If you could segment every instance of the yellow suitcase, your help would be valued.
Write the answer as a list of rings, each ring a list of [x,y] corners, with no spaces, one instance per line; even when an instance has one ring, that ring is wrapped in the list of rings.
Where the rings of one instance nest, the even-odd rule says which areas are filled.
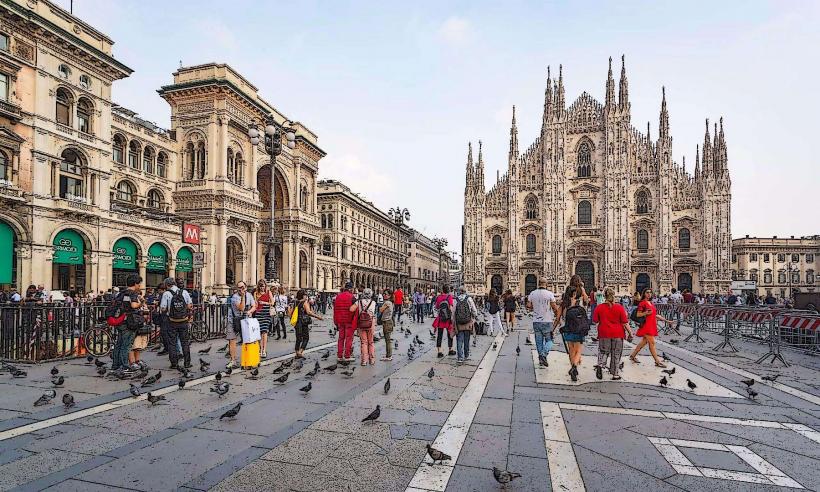
[[[260,365],[260,345],[259,341],[251,343],[246,343],[241,345],[241,356],[240,363],[243,368],[256,367]]]

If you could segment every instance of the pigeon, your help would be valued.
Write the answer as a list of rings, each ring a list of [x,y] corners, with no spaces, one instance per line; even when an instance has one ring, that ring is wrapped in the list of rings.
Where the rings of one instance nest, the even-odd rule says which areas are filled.
[[[200,365],[200,372],[202,372],[204,373],[208,371],[209,367],[208,365]]]
[[[283,372],[284,372],[285,366],[282,364],[281,363],[278,367],[273,370],[273,374],[279,374]]]
[[[225,383],[222,383],[214,387],[210,388],[210,392],[212,392],[217,393],[218,397],[220,398],[229,392],[229,384]]]
[[[377,342],[381,340],[381,337],[377,336],[379,335],[374,335],[373,340],[375,342]]]
[[[452,457],[445,453],[432,447],[430,444],[425,445],[427,449],[427,453],[432,459],[434,464],[438,462],[448,461],[452,459]]]
[[[427,374],[428,379],[432,379],[435,375],[435,372],[433,367],[431,367]]]
[[[99,368],[105,366],[106,364],[106,363],[101,361],[97,358],[95,358],[94,362],[95,366]]]
[[[391,385],[390,379],[388,378],[384,385],[384,393],[387,394],[389,392]]]
[[[691,380],[687,379],[687,385],[691,391],[694,391],[697,387],[697,385],[693,382]]]
[[[258,367],[255,367],[251,370],[250,375],[250,379],[254,379],[252,380],[258,379],[259,374],[259,370]]]
[[[375,409],[368,415],[364,418],[363,417],[362,422],[370,422],[374,421],[378,419],[380,415],[380,405],[377,405]]]
[[[298,372],[302,370],[304,363],[303,359],[297,359],[293,365],[292,369],[294,372]]]
[[[741,383],[745,384],[747,387],[751,387],[754,384],[755,380],[753,379],[749,379],[747,380],[741,380]]]
[[[670,342],[671,343],[674,345],[678,345],[679,344],[679,340],[677,339],[671,339]]]
[[[201,358],[199,358],[199,362],[202,367],[208,368],[210,365],[211,364]]]
[[[286,382],[288,379],[290,372],[288,372],[278,378],[274,379],[274,382],[279,383],[281,384]]]
[[[667,387],[668,381],[665,375],[664,377],[662,377],[660,381],[660,385],[663,387]]]
[[[394,340],[394,348],[396,351],[399,347],[398,340]]]
[[[212,347],[212,346],[209,345],[207,348],[199,350],[198,353],[199,354],[208,354],[210,351]]]
[[[758,392],[754,390],[750,387],[747,387],[747,393],[749,398],[751,399],[755,399],[758,394]]]
[[[619,369],[623,370],[624,366],[624,362],[622,362],[624,361],[620,362],[619,367]]]
[[[314,368],[314,369],[305,374],[305,377],[311,379],[315,377],[318,373],[319,369]]]
[[[54,365],[50,371],[50,374],[53,376],[57,376],[59,373],[59,369],[55,366]]]
[[[52,383],[55,387],[59,387],[63,385],[65,381],[65,380],[64,376],[58,376],[60,377],[52,378]]]
[[[225,370],[225,377],[227,377],[231,375],[233,371],[233,368],[231,367],[227,367]]]
[[[314,370],[319,371],[321,369],[320,365],[318,361],[315,361],[314,366]]]
[[[520,346],[517,346],[516,349],[516,355],[519,356],[521,351]]]
[[[307,382],[309,383],[305,386],[299,389],[300,393],[301,391],[303,395],[306,395],[311,391],[312,387],[312,382]]]
[[[662,360],[667,362],[671,361],[671,360],[664,351],[663,353],[662,351]]]
[[[27,377],[27,372],[19,369],[15,369],[15,370],[11,372],[12,377],[17,378],[23,378]]]
[[[328,334],[329,336],[333,336],[334,334],[333,329],[329,329]]]
[[[186,369],[183,368],[181,372],[182,377],[183,377],[187,379],[191,379],[194,377],[192,373]],[[228,370],[226,370],[226,373],[228,373]]]
[[[158,382],[161,378],[161,371],[158,371],[157,374],[146,379],[142,382],[141,387],[147,387],[152,385]]]
[[[43,394],[39,399],[34,402],[34,406],[40,406],[44,405],[49,404],[54,397],[56,397],[56,391],[50,390]]]
[[[356,368],[355,366],[347,370],[343,371],[340,373],[348,378],[352,378],[354,376],[354,372]]]
[[[510,482],[516,478],[521,477],[521,474],[500,469],[494,466],[493,469],[493,474],[496,481],[501,484],[504,485]]]
[[[226,345],[217,350],[217,352],[222,353],[226,352],[228,350],[229,346],[229,344],[226,344]]]
[[[670,377],[675,374],[676,370],[676,368],[674,367],[671,369],[662,370],[662,372],[670,376]]]
[[[184,379],[180,379],[178,383],[178,387],[181,391],[182,390],[185,388],[186,381]]]
[[[148,393],[147,394],[147,400],[152,406],[166,399],[164,395],[154,395],[150,392]]]
[[[781,376],[781,374],[777,374],[773,376],[766,376],[762,377],[762,379],[767,381],[774,382]]]
[[[221,381],[223,376],[222,375],[221,371],[218,371],[215,375],[215,381],[219,382],[220,381]]]
[[[63,395],[62,400],[65,409],[68,409],[74,407],[75,405],[74,397],[69,393],[67,393]]]
[[[329,349],[325,349],[322,354],[321,357],[322,360],[326,360],[327,359],[330,357],[330,353]]]
[[[497,344],[498,346],[497,342],[494,342],[492,348],[493,350],[497,350]]]
[[[228,410],[220,416],[220,421],[224,418],[231,418],[231,419],[235,418],[238,414],[241,408],[242,404],[242,402],[238,402],[234,407]]]
[[[90,355],[89,354],[86,358],[86,365],[90,365],[94,360],[94,357]]]
[[[290,368],[292,365],[295,359],[293,358],[292,358],[285,361],[282,364],[282,366],[286,368]]]
[[[415,356],[414,357],[414,352],[408,349],[408,351],[407,356],[410,361],[414,360]]]
[[[148,370],[143,370],[131,377],[132,380],[143,380],[143,379],[147,378],[149,373]]]
[[[339,364],[334,364],[324,368],[325,371],[333,373],[331,372],[333,372],[337,369],[338,365]]]
[[[107,369],[105,365],[103,365],[97,369],[97,372],[98,376],[102,377],[106,375]]]

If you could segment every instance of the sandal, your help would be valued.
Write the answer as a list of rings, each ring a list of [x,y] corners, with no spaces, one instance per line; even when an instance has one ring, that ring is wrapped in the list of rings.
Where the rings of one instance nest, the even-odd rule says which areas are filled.
[[[667,366],[661,362],[655,362],[655,366],[661,368],[667,368]]]
[[[630,356],[629,358],[633,363],[640,364],[640,361],[635,358],[636,357]]]
[[[612,377],[612,380],[621,380],[622,378],[621,376],[617,376],[617,375]]]

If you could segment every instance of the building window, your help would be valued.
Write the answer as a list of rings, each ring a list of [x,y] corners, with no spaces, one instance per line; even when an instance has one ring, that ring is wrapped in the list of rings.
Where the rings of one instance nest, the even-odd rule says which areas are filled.
[[[648,192],[644,190],[640,190],[636,196],[636,212],[639,214],[647,214],[649,211],[649,197]]]
[[[732,263],[737,263],[737,255],[732,253],[731,258]]]
[[[113,147],[112,145],[113,155],[112,157],[115,163],[124,164],[125,147],[126,145],[124,137],[116,133],[113,140]]]
[[[763,254],[763,259],[764,263],[769,263],[770,261],[770,254],[766,253]]]
[[[69,92],[62,88],[58,88],[56,94],[56,114],[55,116],[57,123],[68,126],[70,126],[71,103],[72,99]]]
[[[63,64],[62,64],[58,66],[58,71],[61,77],[65,79],[68,79],[71,74],[71,70],[70,69],[67,65]]]
[[[116,196],[117,200],[126,202],[133,203],[134,199],[135,191],[133,185],[126,181],[122,181],[117,185]]]
[[[0,98],[4,101],[9,101],[9,76],[6,74],[0,73]]]
[[[791,261],[792,263],[796,263],[799,262],[799,254],[792,254],[791,257]]]
[[[750,280],[756,282],[758,281],[758,270],[756,269],[751,269],[750,272]]]
[[[796,284],[800,283],[800,272],[798,271],[794,271],[791,275],[792,280],[790,281],[794,284]]]
[[[529,253],[535,253],[536,251],[536,238],[534,234],[528,234],[526,237],[526,252]]]
[[[134,140],[132,140],[129,145],[128,160],[128,164],[130,168],[138,170],[140,169],[140,164],[139,160],[140,156],[140,146],[138,142]]]
[[[685,251],[690,248],[690,232],[688,228],[683,228],[679,230],[679,248]]]
[[[758,255],[755,253],[750,253],[750,261],[754,262],[758,261]]]
[[[235,163],[233,181],[235,184],[242,185],[244,181],[244,162],[242,154],[238,151],[235,156]]]
[[[813,263],[814,261],[814,255],[811,253],[807,253],[805,257],[805,261],[808,263]]]
[[[77,110],[78,128],[81,132],[88,134],[92,134],[92,113],[93,109],[90,102],[84,98],[78,100]]]
[[[785,262],[785,254],[778,254],[777,257],[777,261],[781,263]]]
[[[80,87],[87,90],[90,89],[91,85],[91,80],[89,76],[84,74],[79,77],[79,83]]]
[[[300,207],[303,211],[307,211],[308,207],[308,196],[307,187],[303,184],[300,188],[299,201]]]
[[[644,229],[640,229],[637,233],[637,249],[640,251],[644,251],[648,250],[649,240],[649,236],[648,231]]]
[[[346,238],[343,238],[341,244],[341,255],[342,259],[346,260],[347,258],[347,247]]]
[[[83,171],[84,165],[79,155],[73,149],[67,149],[62,152],[59,177],[59,195],[61,198],[74,199],[84,199],[84,190],[83,186],[84,180]]]
[[[235,170],[235,163],[234,154],[233,150],[229,148],[227,151],[227,176],[229,181],[234,182]]]
[[[578,153],[578,162],[577,173],[578,177],[587,177],[591,176],[591,150],[588,142],[584,142],[579,146]]]
[[[154,151],[152,147],[146,147],[143,152],[143,168],[146,173],[150,174],[154,174]]]
[[[591,205],[589,201],[583,200],[578,205],[578,225],[590,225],[592,221],[591,220],[592,215],[591,210]]]
[[[768,269],[764,270],[764,275],[763,280],[764,284],[771,284],[773,279],[772,275],[772,271],[771,269]]]
[[[528,220],[534,220],[538,218],[538,201],[536,197],[532,195],[527,197],[525,204],[525,218]]]
[[[786,283],[786,275],[785,271],[782,271],[782,270],[778,272],[778,282],[779,284],[783,284]]]
[[[9,47],[9,36],[8,36],[4,34],[0,34],[0,50],[4,51],[8,51]]]
[[[164,178],[166,177],[167,169],[167,157],[164,152],[160,152],[157,157],[157,161],[156,170],[158,176]]]
[[[495,254],[500,254],[502,249],[502,239],[500,235],[494,235],[492,239],[492,253]]]
[[[733,281],[737,280],[737,272],[734,270],[732,270],[731,273],[731,280]]]
[[[0,180],[11,181],[10,171],[11,165],[10,167],[10,162],[7,156],[4,152],[0,152]]]
[[[161,209],[163,202],[163,196],[159,191],[155,190],[150,190],[147,196],[147,206],[152,209]]]
[[[327,227],[327,222],[326,215],[322,214],[321,217],[321,227],[322,229],[326,229]]]
[[[322,253],[327,256],[332,256],[332,245],[330,237],[326,237],[323,239],[322,246]]]
[[[806,280],[807,284],[814,284],[815,280],[814,270],[810,269],[806,271]]]

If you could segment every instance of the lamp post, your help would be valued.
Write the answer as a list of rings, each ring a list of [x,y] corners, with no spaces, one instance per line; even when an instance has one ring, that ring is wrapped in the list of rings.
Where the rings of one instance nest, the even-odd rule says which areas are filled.
[[[282,138],[284,134],[288,149],[295,149],[295,132],[288,121],[278,125],[272,114],[265,117],[265,125],[263,129],[258,128],[256,121],[249,123],[248,136],[252,145],[256,146],[264,139],[265,150],[270,155],[270,227],[269,234],[265,241],[267,245],[267,256],[266,273],[269,278],[270,282],[277,282],[275,259],[275,181],[276,158],[282,153]]]
[[[401,228],[405,221],[409,221],[410,217],[410,213],[407,208],[402,208],[397,206],[390,209],[389,208],[388,215],[393,221],[396,226],[397,234],[397,245],[396,249],[397,253],[397,288],[401,288],[401,268],[402,270],[401,259],[402,254],[400,248],[402,248],[401,239]]]
[[[442,273],[442,252],[448,244],[447,238],[437,237],[433,237],[432,241],[435,246],[437,250],[438,256],[438,280],[437,278],[439,284],[445,282],[444,276]]]

